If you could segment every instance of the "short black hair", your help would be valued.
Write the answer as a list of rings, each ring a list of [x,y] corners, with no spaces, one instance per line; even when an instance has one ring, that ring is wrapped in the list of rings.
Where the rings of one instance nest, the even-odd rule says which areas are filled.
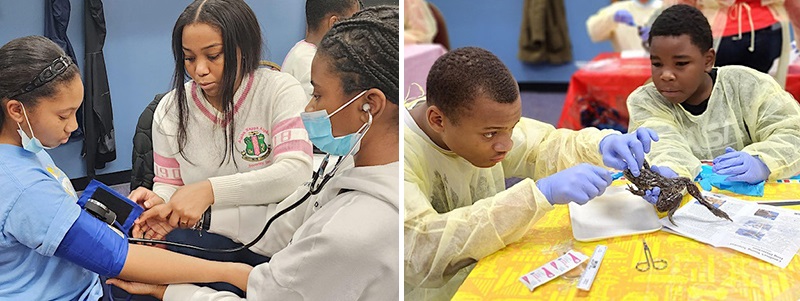
[[[713,47],[713,39],[709,22],[705,16],[696,8],[692,6],[682,4],[671,6],[664,10],[655,20],[651,28],[648,40],[648,44],[652,42],[653,37],[658,36],[679,36],[685,34],[689,35],[691,42],[700,49],[701,52],[705,52]]]
[[[340,77],[344,93],[352,93],[373,88],[381,90],[392,104],[399,104],[399,9],[395,6],[376,6],[359,11],[350,18],[336,23],[324,37],[319,46],[317,55],[324,55],[331,59],[331,67]]]
[[[459,115],[471,106],[472,102],[479,96],[486,96],[499,103],[512,103],[519,98],[519,92],[518,85],[511,73],[498,57],[484,49],[476,47],[465,47],[448,52],[437,59],[431,68],[427,78],[427,104],[437,106],[452,122],[457,124]]]
[[[341,16],[345,14],[349,11],[355,8],[357,10],[362,7],[359,0],[307,0],[305,5],[306,21],[309,30],[314,30],[318,29],[321,23],[325,18],[326,15],[331,14]]]

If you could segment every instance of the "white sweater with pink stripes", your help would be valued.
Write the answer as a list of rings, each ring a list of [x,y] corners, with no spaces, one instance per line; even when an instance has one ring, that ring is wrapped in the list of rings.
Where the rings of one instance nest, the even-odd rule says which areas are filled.
[[[205,98],[199,86],[193,80],[185,84],[188,106],[187,142],[184,148],[185,158],[178,153],[178,106],[174,90],[165,95],[155,111],[152,130],[155,171],[153,191],[167,201],[180,186],[208,179],[212,184],[215,202],[212,208],[212,222],[216,224],[225,222],[240,223],[239,213],[250,210],[259,211],[266,210],[263,205],[280,202],[304,182],[310,180],[312,161],[312,147],[299,115],[309,100],[298,82],[290,75],[266,69],[259,69],[251,75],[245,76],[234,96],[234,149],[233,160],[222,161],[225,150],[225,127],[222,123],[222,114],[211,106]],[[215,216],[213,208],[240,207],[235,210],[222,210],[238,216]]]

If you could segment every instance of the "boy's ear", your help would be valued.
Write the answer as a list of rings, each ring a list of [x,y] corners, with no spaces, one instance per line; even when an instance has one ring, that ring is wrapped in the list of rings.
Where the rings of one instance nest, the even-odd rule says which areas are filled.
[[[444,131],[444,123],[445,117],[441,109],[434,105],[430,105],[426,111],[426,119],[431,128],[436,132],[440,133]]]
[[[333,27],[336,22],[340,21],[339,17],[335,15],[330,15],[330,16],[327,20],[326,28],[329,30]]]
[[[715,60],[716,56],[715,50],[711,47],[704,55],[704,64],[705,62],[704,68],[706,73],[711,72],[712,69],[715,64]]]

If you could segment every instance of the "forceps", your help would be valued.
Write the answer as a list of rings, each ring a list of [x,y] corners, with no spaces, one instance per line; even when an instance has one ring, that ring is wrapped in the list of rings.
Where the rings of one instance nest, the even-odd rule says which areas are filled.
[[[638,262],[635,267],[638,271],[642,272],[647,271],[651,268],[651,266],[657,270],[662,270],[666,268],[668,264],[666,260],[662,259],[653,259],[651,252],[648,246],[643,239],[644,251],[646,259],[645,261]]]

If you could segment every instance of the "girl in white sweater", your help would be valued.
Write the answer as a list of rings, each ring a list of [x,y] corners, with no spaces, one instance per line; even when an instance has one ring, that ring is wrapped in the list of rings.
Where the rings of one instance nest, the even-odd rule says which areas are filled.
[[[208,0],[192,2],[180,15],[173,30],[172,47],[175,60],[174,89],[163,98],[154,114],[152,132],[155,173],[153,191],[140,187],[129,196],[149,210],[140,218],[140,222],[153,215],[167,216],[171,226],[181,228],[171,233],[167,240],[220,249],[241,246],[242,239],[237,232],[225,232],[217,235],[195,231],[187,228],[207,229],[214,224],[234,224],[247,228],[261,228],[265,220],[240,220],[240,213],[266,212],[267,204],[280,202],[311,176],[312,147],[299,115],[308,99],[297,80],[290,75],[258,67],[261,56],[261,31],[255,14],[243,0]],[[269,259],[246,250],[231,254],[218,254],[176,249],[182,252],[209,259],[244,262],[254,266]],[[161,238],[155,231],[135,234],[147,238]]]
[[[399,207],[399,90],[399,42],[398,9],[394,7],[375,7],[366,9],[335,25],[323,40],[313,61],[311,74],[315,96],[308,105],[303,119],[315,145],[324,151],[334,154],[344,152],[360,143],[359,151],[354,155],[355,167],[342,171],[331,179],[320,193],[306,201],[307,206],[291,211],[279,219],[290,219],[302,223],[288,242],[273,256],[271,261],[257,266],[249,274],[246,300],[397,300],[399,296],[399,236],[398,231]],[[155,285],[127,282],[115,279],[110,282],[132,293],[149,294],[165,300],[241,300],[233,294],[190,285]],[[320,137],[318,129],[324,129],[338,137],[365,132],[364,124],[369,125],[362,139],[355,138],[343,146]],[[313,121],[329,119],[331,125],[319,128]],[[308,191],[308,187],[301,187],[298,192]],[[313,119],[316,114],[324,118]],[[287,202],[296,201],[290,197]]]

